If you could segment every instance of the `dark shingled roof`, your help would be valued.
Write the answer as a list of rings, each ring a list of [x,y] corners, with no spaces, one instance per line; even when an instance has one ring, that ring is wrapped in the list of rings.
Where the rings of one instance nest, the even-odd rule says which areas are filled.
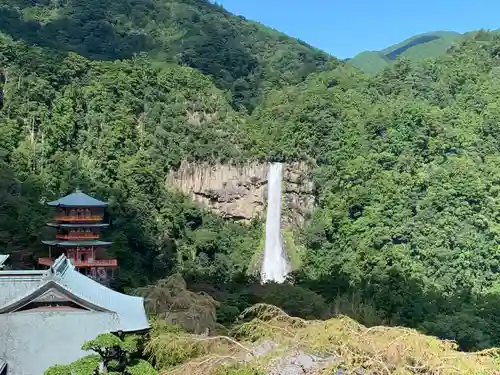
[[[50,240],[45,240],[47,241],[42,241],[43,244],[51,246],[73,247],[74,246],[96,246],[94,247],[103,246],[109,246],[113,244],[110,242],[101,241],[97,240],[79,241],[72,241]]]
[[[47,205],[55,207],[61,206],[62,207],[106,207],[107,203],[96,199],[85,194],[81,191],[77,189],[75,192],[57,200],[56,201],[48,202]]]
[[[47,223],[47,226],[55,228],[104,228],[109,226],[109,224],[107,223],[80,223],[76,224],[62,223]]]

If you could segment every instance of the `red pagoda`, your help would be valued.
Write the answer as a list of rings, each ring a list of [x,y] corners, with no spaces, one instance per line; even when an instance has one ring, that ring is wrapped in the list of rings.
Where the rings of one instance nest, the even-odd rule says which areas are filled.
[[[104,283],[113,276],[113,270],[118,267],[117,259],[100,259],[104,254],[104,248],[109,246],[113,243],[100,240],[100,230],[109,224],[103,223],[104,213],[107,203],[100,201],[85,194],[77,189],[74,193],[47,204],[56,208],[56,214],[54,222],[46,224],[50,227],[57,229],[56,240],[41,242],[49,246],[49,258],[38,258],[38,264],[51,267],[54,261],[53,251],[56,259],[63,252],[78,271],[96,280]]]

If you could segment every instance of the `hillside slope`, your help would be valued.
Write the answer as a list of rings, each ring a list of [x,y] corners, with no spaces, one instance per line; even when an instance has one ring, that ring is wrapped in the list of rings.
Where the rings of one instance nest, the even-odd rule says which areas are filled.
[[[161,322],[155,322],[151,331],[151,340],[145,349],[154,359],[161,375],[290,375],[299,374],[308,375],[329,374],[333,375],[356,374],[388,374],[415,375],[424,373],[430,375],[497,374],[499,364],[496,351],[473,353],[459,352],[455,344],[423,335],[413,330],[401,328],[377,327],[367,328],[344,316],[323,320],[310,321],[291,316],[273,306],[259,304],[243,312],[242,317],[246,318],[232,332],[235,337],[221,336],[206,338],[188,334],[179,329],[174,329]]]
[[[350,59],[349,63],[370,74],[374,74],[389,66],[399,57],[405,57],[413,61],[420,61],[427,58],[435,58],[444,54],[448,49],[462,38],[461,34],[455,32],[441,31],[437,31],[414,36],[403,41],[397,44],[380,51],[369,51],[363,52]]]
[[[312,75],[303,84],[274,92],[252,115],[252,121],[262,125],[262,148],[277,158],[313,157],[319,166],[314,172],[318,206],[306,236],[307,255],[297,278],[304,285],[334,300],[340,291],[362,294],[396,324],[416,326],[447,338],[455,338],[466,348],[474,341],[486,346],[499,343],[493,336],[485,335],[482,327],[496,326],[496,317],[487,312],[499,305],[498,287],[500,283],[498,249],[499,222],[497,213],[500,209],[497,191],[499,148],[494,134],[497,127],[500,91],[498,52],[500,38],[494,34],[484,34],[481,41],[470,39],[457,46],[451,54],[422,64],[401,61],[383,73],[371,78],[347,68]]]
[[[29,255],[34,250],[44,251],[39,240],[55,234],[45,232],[43,223],[48,212],[40,203],[67,193],[77,186],[110,200],[110,214],[117,218],[112,235],[125,279],[129,284],[142,283],[156,273],[160,275],[174,265],[178,247],[190,248],[181,238],[211,254],[221,248],[209,244],[223,237],[228,250],[240,248],[238,258],[247,251],[253,252],[252,239],[247,229],[237,225],[225,227],[223,219],[204,214],[188,200],[165,189],[165,181],[169,170],[183,160],[237,160],[249,155],[244,134],[245,120],[232,109],[223,93],[213,85],[210,79],[192,68],[154,62],[144,56],[127,61],[92,61],[73,53],[57,55],[46,49],[30,47],[0,35],[0,56],[4,98],[0,116],[1,186],[0,243],[3,250],[26,258],[26,265],[30,266]],[[241,249],[242,235],[249,240],[248,250]],[[194,261],[193,256],[186,254],[186,261]],[[198,236],[192,231],[204,228]]]
[[[180,38],[171,28],[159,26],[157,3],[135,2],[130,7],[144,6],[144,12],[131,12],[128,3],[75,1],[67,8],[58,8],[56,4],[27,8],[23,3],[12,0],[2,8],[0,28],[10,31],[0,37],[0,77],[3,99],[0,116],[0,247],[31,268],[30,253],[42,254],[41,239],[54,235],[42,231],[47,212],[42,203],[72,191],[77,186],[109,202],[113,231],[106,233],[121,264],[118,287],[134,287],[150,283],[177,271],[224,299],[225,305],[218,310],[217,320],[225,322],[259,299],[242,289],[249,283],[246,271],[264,236],[261,223],[237,224],[204,211],[166,185],[167,175],[184,161],[199,163],[307,160],[313,168],[316,207],[312,219],[297,236],[303,249],[302,269],[292,275],[294,285],[277,286],[266,302],[290,308],[311,307],[313,297],[321,300],[318,315],[345,310],[365,324],[402,324],[458,342],[463,350],[500,345],[500,329],[497,318],[500,307],[500,223],[499,172],[500,90],[499,37],[491,32],[467,39],[436,60],[419,63],[401,60],[377,76],[368,76],[353,67],[331,61],[302,80],[291,67],[306,66],[295,41],[284,37],[284,50],[266,49],[281,38],[248,46],[270,54],[254,55],[263,60],[258,93],[266,92],[251,114],[233,109],[235,99],[215,85],[201,64],[197,69],[180,65],[180,56],[197,43],[180,50],[169,50],[186,39],[180,17],[167,18],[174,10],[193,9],[207,2],[168,2],[165,18],[181,29]],[[201,25],[196,34],[216,43],[210,59],[196,48],[208,70],[232,65],[231,52],[247,50],[243,41],[225,51],[218,32],[210,33],[215,22]],[[136,44],[143,40],[150,52],[133,56]],[[202,16],[219,20],[222,11],[217,6]],[[174,61],[163,62],[160,52],[174,57]],[[285,290],[302,290],[291,297]]]
[[[136,52],[147,51],[159,61],[170,60],[195,68],[212,77],[219,88],[231,91],[231,103],[237,107],[241,105],[251,109],[262,93],[270,88],[297,83],[304,79],[309,73],[326,69],[330,63],[337,64],[336,60],[325,53],[269,28],[233,15],[207,0],[120,0],[116,1],[78,0],[67,2],[48,1],[34,3],[21,0],[10,0],[0,8],[0,30],[16,39],[60,51],[73,51],[91,59],[108,60],[131,58]]]

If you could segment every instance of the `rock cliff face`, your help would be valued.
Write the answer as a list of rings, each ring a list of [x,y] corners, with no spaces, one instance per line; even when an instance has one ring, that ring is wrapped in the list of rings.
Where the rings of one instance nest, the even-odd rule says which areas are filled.
[[[184,193],[191,196],[196,201],[220,215],[231,220],[242,221],[265,217],[265,210],[267,198],[267,177],[269,164],[259,163],[254,163],[243,166],[237,166],[222,164],[215,165],[183,163],[178,170],[169,174],[167,183],[177,188]],[[309,169],[305,163],[291,163],[283,165],[283,200],[282,217],[284,224],[301,225],[310,214],[314,206],[313,185],[309,178]]]

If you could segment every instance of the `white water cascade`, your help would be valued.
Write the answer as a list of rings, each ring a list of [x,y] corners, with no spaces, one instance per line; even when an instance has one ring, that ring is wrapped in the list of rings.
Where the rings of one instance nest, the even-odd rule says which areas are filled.
[[[273,281],[279,283],[283,283],[289,271],[289,265],[285,254],[283,250],[280,227],[281,225],[281,207],[282,175],[282,163],[274,163],[270,165],[268,175],[268,194],[266,224],[266,231],[264,255],[261,271],[261,279],[262,283],[269,281]]]

